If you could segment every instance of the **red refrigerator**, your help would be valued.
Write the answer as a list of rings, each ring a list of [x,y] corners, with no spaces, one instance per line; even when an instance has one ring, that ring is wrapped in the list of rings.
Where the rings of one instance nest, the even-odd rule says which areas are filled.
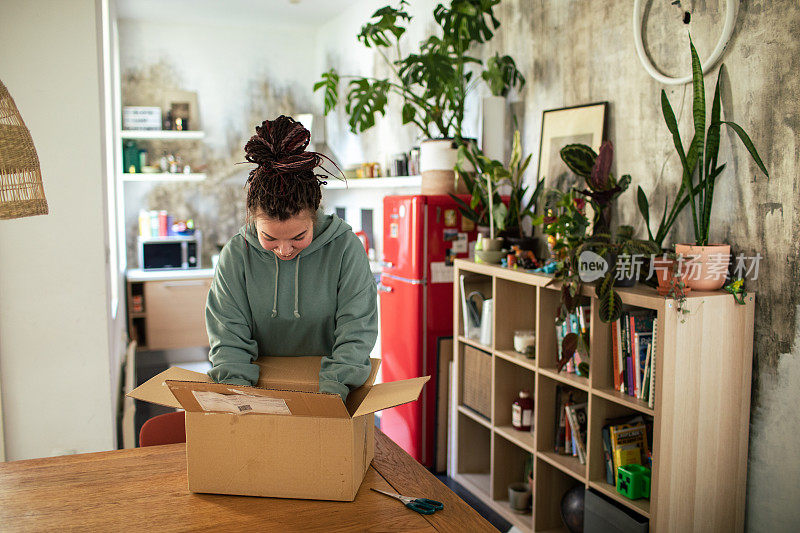
[[[431,376],[418,401],[383,411],[380,429],[428,469],[433,466],[435,456],[438,344],[440,337],[453,337],[453,259],[468,257],[469,243],[476,239],[476,230],[471,220],[463,219],[454,202],[449,196],[418,196],[388,196],[384,198],[383,253],[384,268],[381,276],[380,297],[382,368],[383,381],[388,382],[426,375]]]

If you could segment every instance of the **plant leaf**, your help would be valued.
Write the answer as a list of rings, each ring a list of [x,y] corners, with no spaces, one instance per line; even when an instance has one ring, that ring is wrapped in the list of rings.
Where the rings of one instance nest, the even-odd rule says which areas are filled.
[[[387,97],[390,86],[388,80],[378,80],[371,82],[366,79],[357,79],[350,82],[350,90],[347,96],[346,112],[350,115],[349,124],[353,133],[362,132],[375,125],[375,114],[385,115],[385,109],[387,102]]]
[[[569,333],[562,338],[561,353],[561,357],[558,363],[560,371],[570,358],[572,358],[578,346],[578,335],[575,333]]]
[[[747,133],[737,124],[729,121],[721,121],[721,123],[730,127],[735,131],[757,165],[765,175],[769,178],[769,175],[755,147]]]
[[[590,178],[586,181],[592,191],[602,191],[609,190],[612,186],[610,178],[610,172],[614,154],[613,145],[610,141],[606,141],[601,144],[598,155],[592,168]]]
[[[519,130],[515,130],[513,137],[511,158],[509,164],[509,168],[513,168],[518,165],[521,159],[522,155],[521,143],[520,138],[520,134]]]
[[[649,234],[652,241],[652,234],[650,231],[649,206],[648,200],[641,186],[638,186],[637,197],[638,207],[641,214],[644,220]]]
[[[598,315],[602,322],[609,323],[619,319],[622,312],[622,302],[620,296],[611,287],[598,301]]]
[[[563,147],[560,151],[561,158],[571,171],[583,178],[590,178],[594,164],[598,156],[590,147],[584,144],[571,144]]]
[[[679,197],[682,190],[688,190],[689,200],[691,203],[694,228],[696,238],[699,234],[699,230],[695,204],[695,194],[692,185],[692,177],[696,163],[696,151],[694,155],[694,166],[690,167],[681,141],[677,123],[674,113],[664,90],[662,89],[661,96],[662,112],[667,126],[672,135],[674,144],[678,153],[683,169],[682,188],[679,192]],[[694,139],[690,148],[690,152],[695,148],[696,144]]]
[[[324,87],[324,115],[326,115],[335,108],[338,101],[338,90],[339,76],[335,69],[331,68],[330,70],[322,74],[322,80],[315,83],[313,89],[315,92]]]
[[[414,118],[416,111],[415,107],[409,103],[405,103],[402,109],[402,124],[407,124],[411,122]]]

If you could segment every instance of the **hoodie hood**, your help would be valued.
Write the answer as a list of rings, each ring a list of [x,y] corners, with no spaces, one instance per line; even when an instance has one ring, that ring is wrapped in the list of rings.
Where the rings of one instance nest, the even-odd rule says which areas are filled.
[[[296,319],[301,317],[299,305],[299,276],[301,259],[314,253],[332,242],[338,237],[351,231],[351,227],[336,215],[326,215],[320,210],[314,223],[313,236],[311,243],[292,260],[286,261],[279,260],[274,252],[265,250],[261,245],[257,235],[254,222],[244,225],[239,232],[245,239],[249,245],[255,249],[263,260],[270,262],[274,261],[274,281],[273,302],[271,317],[275,319],[278,315],[279,275],[282,262],[287,264],[284,269],[294,262],[294,310],[293,314]]]

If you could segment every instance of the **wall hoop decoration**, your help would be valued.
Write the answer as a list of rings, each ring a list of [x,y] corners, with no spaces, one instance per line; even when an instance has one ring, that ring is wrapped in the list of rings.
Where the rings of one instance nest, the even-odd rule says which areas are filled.
[[[661,83],[669,85],[675,85],[686,84],[692,80],[692,74],[680,78],[667,76],[660,72],[653,64],[644,49],[642,34],[644,19],[642,8],[643,0],[635,0],[633,10],[633,28],[635,48],[640,61],[647,72],[655,79]],[[737,17],[740,0],[726,0],[726,10],[724,24],[720,38],[712,54],[706,61],[702,62],[702,70],[704,75],[715,66],[726,49],[732,35]]]

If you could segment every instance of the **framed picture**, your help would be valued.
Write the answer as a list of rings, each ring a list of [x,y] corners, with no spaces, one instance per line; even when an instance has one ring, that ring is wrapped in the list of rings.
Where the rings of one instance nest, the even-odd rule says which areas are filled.
[[[169,89],[162,92],[162,111],[165,118],[168,112],[173,115],[173,123],[166,125],[163,129],[201,130],[199,117],[197,92]],[[176,129],[175,125],[175,118],[179,118],[181,127]]]
[[[584,105],[543,111],[542,129],[539,156],[538,178],[545,178],[545,186],[565,190],[572,186],[577,184],[576,178],[569,170],[560,157],[560,151],[565,145],[577,143],[585,144],[597,151],[605,137],[605,127],[608,102],[600,102]]]

